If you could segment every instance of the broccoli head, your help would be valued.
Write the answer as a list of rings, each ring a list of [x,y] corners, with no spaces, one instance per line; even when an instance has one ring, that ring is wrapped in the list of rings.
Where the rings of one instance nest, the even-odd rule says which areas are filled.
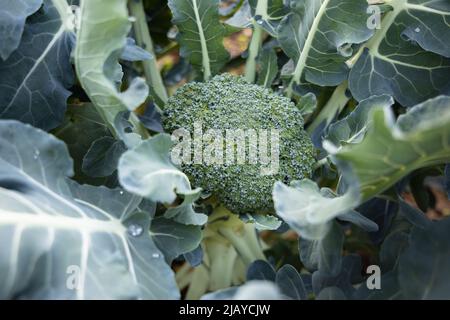
[[[274,182],[280,180],[288,183],[292,180],[298,180],[310,176],[314,162],[314,149],[309,137],[303,128],[303,118],[295,104],[285,97],[281,96],[266,88],[246,82],[244,78],[222,73],[205,83],[193,82],[180,87],[166,104],[162,119],[164,128],[169,134],[180,128],[192,133],[195,141],[195,128],[201,124],[203,135],[201,142],[204,151],[211,142],[211,136],[206,137],[204,133],[211,129],[223,133],[223,144],[219,144],[224,157],[223,163],[218,161],[208,164],[194,160],[181,163],[181,168],[195,187],[201,187],[231,211],[238,214],[249,213],[273,213],[272,190]],[[226,149],[230,139],[229,132],[243,132],[245,136],[245,149],[246,161],[228,162],[228,150],[237,151],[239,147],[237,143]],[[269,166],[267,160],[263,162],[261,152],[269,157],[277,156],[277,170],[271,173],[264,173],[264,169]],[[278,154],[271,151],[277,140],[271,140],[274,132],[278,132]],[[259,161],[250,161],[251,156],[256,149]],[[268,141],[264,151],[264,145],[261,141]],[[195,159],[195,149],[192,153]]]

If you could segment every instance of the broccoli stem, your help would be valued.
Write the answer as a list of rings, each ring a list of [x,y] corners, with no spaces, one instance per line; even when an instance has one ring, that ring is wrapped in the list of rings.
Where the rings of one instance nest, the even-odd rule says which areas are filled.
[[[182,290],[188,286],[192,280],[193,274],[193,269],[189,263],[185,262],[176,272],[175,278],[178,285],[181,290]]]
[[[223,243],[222,241],[214,239],[207,239],[205,244],[206,250],[205,254],[207,254],[209,258],[210,281],[209,285],[209,289],[214,291],[229,287],[232,285],[232,280],[234,272],[233,268],[238,255],[236,251],[233,246],[227,243]]]
[[[335,90],[330,98],[326,104],[315,118],[313,122],[308,126],[307,130],[310,134],[320,125],[325,121],[327,126],[331,122],[334,117],[341,112],[348,102],[349,98],[346,93],[348,87],[348,83],[349,82],[345,81],[339,85]]]
[[[245,223],[237,216],[223,206],[219,205],[214,209],[212,214],[210,215],[207,229],[213,234],[216,233],[229,241],[241,258],[246,266],[256,260],[266,260],[256,231],[254,225],[251,223]]]
[[[245,76],[246,80],[250,83],[254,83],[256,78],[256,60],[259,54],[260,49],[262,46],[264,35],[264,31],[256,22],[253,18],[253,32],[251,40],[249,47],[249,55],[246,62],[245,72]],[[255,16],[260,16],[264,19],[268,17],[267,11],[268,7],[268,0],[258,0],[257,5],[255,11]]]
[[[249,223],[245,223],[236,215],[231,212],[223,206],[216,203],[214,210],[210,216],[204,232],[204,236],[202,244],[204,254],[202,264],[196,268],[192,269],[188,263],[187,263],[177,271],[176,278],[178,284],[181,289],[189,286],[186,299],[198,299],[208,291],[213,291],[227,288],[234,284],[238,284],[245,280],[245,271],[251,263],[257,260],[266,260],[257,233],[253,224]]]
[[[130,115],[129,119],[130,123],[135,127],[134,132],[140,135],[143,140],[146,139],[148,139],[150,136],[149,132],[147,130],[142,124],[137,115],[133,112],[131,112]]]
[[[165,87],[158,67],[152,39],[149,30],[142,0],[134,0],[129,2],[130,14],[135,17],[134,29],[137,42],[137,44],[141,46],[151,54],[152,58],[143,62],[145,76],[148,84],[153,90],[159,100],[166,103],[168,99],[168,95]]]
[[[326,157],[322,159],[317,161],[314,166],[314,170],[315,170],[329,163],[329,156]]]
[[[245,224],[242,230],[236,231],[232,229],[228,228],[220,228],[219,233],[231,243],[243,261],[247,266],[253,262],[257,260],[266,260],[263,252],[258,240],[256,232],[253,225],[249,224]]]
[[[253,32],[251,40],[249,47],[249,54],[248,58],[246,62],[245,72],[245,76],[246,80],[250,83],[254,83],[256,78],[256,60],[260,50],[262,42],[263,36],[263,29],[255,23],[253,25]]]
[[[191,282],[190,280],[189,288],[186,294],[186,299],[189,300],[200,299],[202,295],[206,293],[208,290],[210,280],[208,271],[204,265],[200,265],[200,266],[196,268],[193,272]]]

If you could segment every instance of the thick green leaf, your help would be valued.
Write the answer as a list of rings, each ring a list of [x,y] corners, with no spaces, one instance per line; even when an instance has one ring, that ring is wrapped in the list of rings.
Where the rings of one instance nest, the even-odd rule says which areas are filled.
[[[407,221],[413,225],[421,228],[425,228],[429,225],[431,221],[429,220],[424,212],[412,206],[403,200],[399,198],[399,208],[400,208],[399,212],[402,216],[406,218]]]
[[[283,19],[278,28],[278,39],[282,48],[289,57],[294,61],[295,69],[292,76],[291,89],[294,84],[301,85],[307,82],[322,86],[335,86],[344,81],[347,77],[349,69],[345,63],[353,53],[355,46],[369,39],[374,31],[367,28],[367,2],[359,0],[292,0],[290,4],[292,12]]]
[[[300,98],[298,103],[297,106],[298,108],[301,112],[303,116],[309,115],[313,113],[316,109],[317,105],[317,97],[311,92],[304,95]]]
[[[399,259],[398,276],[401,291],[405,299],[450,299],[450,275],[448,271],[450,268],[450,219],[441,220],[430,224],[424,228],[414,227],[410,235],[409,241],[409,245],[401,255]]]
[[[70,155],[74,162],[74,168],[75,174],[73,178],[78,182],[84,184],[96,185],[105,184],[105,178],[95,178],[88,176],[83,172],[82,167],[83,159],[92,145],[96,140],[107,136],[112,138],[107,126],[92,104],[87,103],[79,105],[69,105],[66,114],[65,120],[61,126],[55,129],[52,133],[57,137],[65,142],[69,150]]]
[[[24,29],[26,19],[38,10],[42,4],[43,0],[2,0],[0,4],[2,8],[0,12],[0,57],[4,60],[6,60],[12,52],[18,48]]]
[[[385,273],[389,270],[393,270],[397,266],[399,258],[401,253],[408,244],[408,234],[403,231],[397,231],[399,232],[394,232],[390,234],[385,238],[383,243],[381,247],[380,254],[381,268]]]
[[[370,127],[365,136],[359,144],[350,144],[337,148],[330,143],[325,143],[326,149],[334,154],[334,158],[342,168],[349,166],[359,183],[362,200],[365,200],[385,190],[403,177],[414,170],[427,166],[445,163],[450,160],[450,97],[441,96],[414,107],[396,121],[390,108],[380,106],[373,109],[369,118],[371,123]]]
[[[252,24],[252,11],[250,6],[248,0],[244,0],[242,4],[238,10],[234,13],[234,15],[225,21],[226,25],[231,27],[240,29],[250,27]]]
[[[248,223],[253,223],[256,229],[259,230],[276,230],[281,226],[282,222],[283,221],[279,220],[276,216],[268,214],[242,214],[244,215],[240,215],[240,218],[243,222]]]
[[[350,222],[369,232],[374,232],[378,230],[377,224],[352,209],[359,203],[360,195],[358,188],[357,182],[349,187],[342,195],[338,195],[328,188],[319,188],[316,183],[308,179],[298,181],[293,181],[289,187],[280,182],[276,182],[273,191],[273,196],[275,207],[277,214],[297,232],[300,236],[309,240],[318,240],[322,241],[331,234],[335,234],[331,228],[333,224],[333,219],[337,218],[342,221]],[[307,250],[320,250],[320,245],[314,245]],[[308,266],[314,266],[319,260],[314,261],[309,259]],[[317,254],[311,252],[310,254],[317,256]],[[333,242],[338,241],[334,238]]]
[[[347,144],[356,144],[361,142],[370,126],[370,122],[368,120],[369,114],[372,109],[378,106],[384,107],[388,107],[392,106],[394,102],[391,97],[385,95],[381,96],[374,96],[365,100],[361,101],[354,111],[344,118],[330,125],[327,136],[324,139],[331,141],[336,146],[344,146]]]
[[[119,112],[128,110],[133,111],[145,101],[149,93],[149,89],[143,78],[134,78],[126,91],[120,93],[119,89],[122,77],[122,70],[118,61],[127,43],[127,36],[131,28],[131,23],[128,16],[126,0],[81,0],[81,21],[77,36],[77,42],[75,50],[75,64],[77,74],[82,86],[108,125],[113,129],[115,118]]]
[[[297,271],[293,266],[289,265],[285,265],[279,269],[276,275],[276,282],[282,293],[286,296],[291,298],[295,300],[307,300],[307,293],[302,279]]]
[[[300,257],[302,262],[307,269],[312,272],[318,269],[325,273],[333,275],[337,274],[341,269],[342,251],[344,240],[344,235],[341,227],[336,223],[332,223],[329,230],[323,238],[318,240],[308,240],[301,238],[299,241]]]
[[[204,214],[196,213],[193,207],[193,203],[199,199],[201,195],[201,188],[196,189],[191,191],[183,194],[184,199],[182,203],[175,207],[171,207],[166,210],[164,217],[186,225],[204,225],[207,221],[208,217]]]
[[[229,56],[223,45],[223,39],[225,35],[226,29],[219,19],[218,8],[219,0],[169,0],[168,4],[172,12],[173,16],[172,22],[178,27],[179,33],[177,39],[181,46],[181,55],[188,58],[191,63],[203,76],[204,80],[208,80],[213,75],[217,73],[227,61]]]
[[[150,233],[157,246],[163,253],[168,264],[171,264],[174,259],[181,255],[192,251],[198,247],[202,238],[201,228],[198,226],[188,225],[177,222],[171,219],[167,219],[163,217],[157,217],[152,222],[150,229]]]
[[[42,9],[28,19],[19,47],[9,57],[6,61],[0,63],[0,119],[16,119],[46,130],[53,129],[63,121],[67,98],[71,93],[67,90],[72,86],[74,77],[70,60],[73,32],[70,27],[71,14],[66,0],[44,0]]]
[[[139,129],[140,123],[141,122],[133,121],[133,117],[135,120],[135,114],[129,111],[120,111],[116,116],[114,123],[114,128],[117,135],[119,139],[123,142],[125,146],[129,149],[136,147],[142,140],[142,136],[137,133]]]
[[[153,219],[152,220],[150,228],[150,235],[156,245],[162,252],[167,263],[170,265],[174,259],[184,254],[184,256],[190,253],[197,256],[203,257],[203,253],[199,243],[202,239],[202,231],[200,226],[188,225],[174,221],[174,219],[167,219],[162,216],[158,216],[155,218],[157,203],[144,199],[139,206],[139,210],[150,214]],[[202,260],[201,257],[197,265],[201,264]],[[199,255],[193,252],[200,252]]]
[[[299,253],[300,259],[304,267],[310,272],[316,271],[318,269],[319,257],[320,249],[319,251],[320,240],[307,240],[299,237]]]
[[[144,114],[140,115],[139,114],[139,119],[143,126],[148,129],[154,132],[159,133],[165,132],[164,131],[161,121],[161,113],[159,113],[155,104],[153,103],[149,103],[151,104],[148,104],[144,112]]]
[[[176,168],[172,163],[170,159],[170,151],[172,144],[170,136],[166,134],[158,134],[150,139],[143,141],[135,148],[124,153],[119,162],[119,178],[122,185],[129,191],[147,198],[155,202],[160,202],[170,204],[176,200],[178,194],[191,193],[191,188],[190,183],[186,175]]]
[[[349,297],[353,294],[355,290],[352,284],[355,280],[360,283],[362,281],[361,276],[361,257],[358,255],[351,254],[343,257],[341,265],[336,269],[337,273],[332,274],[320,269],[314,272],[312,276],[312,282],[313,290],[316,295],[319,295],[322,290],[329,287],[335,287],[339,288],[343,292],[345,296]]]
[[[207,219],[206,215],[196,213],[192,208],[192,203],[197,200],[200,194],[200,189],[192,190],[190,183],[186,175],[175,167],[170,160],[170,152],[172,145],[171,137],[167,134],[159,134],[151,138],[140,143],[139,145],[123,154],[119,162],[119,180],[123,187],[129,191],[147,198],[155,202],[161,202],[167,204],[171,204],[177,199],[177,195],[184,195],[184,202],[175,207],[169,208],[166,213],[166,218],[173,218],[180,223],[191,224],[204,224]]]
[[[369,236],[371,240],[374,244],[378,244],[382,243],[388,233],[391,229],[393,221],[399,210],[398,204],[395,200],[384,197],[382,193],[380,195],[369,200],[364,203],[356,208],[359,213],[375,222],[378,226],[379,230],[375,232],[371,232]]]
[[[354,223],[371,231],[376,231],[371,221],[352,210],[366,200],[384,191],[410,172],[419,168],[448,162],[450,158],[450,97],[441,96],[416,106],[403,115],[395,122],[388,99],[378,106],[374,105],[365,124],[352,125],[348,132],[335,139],[339,145],[335,145],[329,140],[324,141],[324,146],[343,173],[343,183],[348,185],[346,192],[339,196],[334,195],[329,189],[324,188],[320,190],[316,184],[309,180],[304,180],[290,188],[277,181],[274,188],[274,201],[277,212],[292,228],[308,239],[320,239],[325,235],[331,219],[336,218]],[[351,143],[340,146],[341,141],[353,136],[352,131],[358,132],[363,127],[366,135],[358,138],[359,143]],[[357,119],[361,111],[356,109],[355,114],[342,122],[347,125],[351,119]],[[371,102],[377,102],[377,97]]]
[[[273,267],[267,262],[263,260],[258,260],[254,262],[248,267],[247,274],[247,281],[261,280],[274,282],[276,279],[276,273]]]
[[[450,57],[449,41],[450,33],[449,23],[450,17],[450,3],[446,1],[408,0],[392,0],[387,3],[394,9],[386,13],[381,24],[381,28],[366,45],[361,56],[351,70],[349,81],[349,87],[354,97],[358,100],[362,100],[374,95],[387,94],[393,96],[401,105],[409,107],[441,94],[449,94],[450,86],[450,60],[444,57]]]
[[[179,296],[172,271],[146,231],[150,226],[150,214],[136,213],[141,198],[117,189],[79,185],[67,178],[73,174],[72,161],[63,142],[42,131],[16,121],[0,121],[0,238],[4,247],[0,254],[0,297],[4,299],[14,298],[39,299],[60,299],[175,298]]]
[[[334,222],[331,227],[329,231],[324,238],[320,240],[320,243],[317,247],[319,251],[318,254],[318,268],[321,272],[329,274],[334,275],[338,274],[341,269],[342,261],[342,253],[344,241],[344,234],[341,226],[336,222]]]
[[[289,10],[285,4],[286,1],[282,0],[249,0],[251,18],[252,17],[254,18],[258,26],[262,27],[264,30],[274,37],[278,36],[277,35],[277,29],[280,22],[282,18],[288,14]]]
[[[258,59],[259,67],[257,83],[259,85],[270,88],[278,72],[277,56],[273,48],[269,48],[261,51],[260,56]]]
[[[126,43],[126,45],[121,55],[121,59],[127,61],[135,62],[136,61],[145,61],[147,60],[154,59],[154,56],[144,49],[136,45],[136,41],[132,38],[128,37]]]
[[[95,140],[87,152],[83,159],[82,169],[85,174],[94,177],[108,177],[116,171],[120,156],[126,151],[126,147],[122,141],[115,140],[114,138],[106,136]]]
[[[303,237],[310,240],[315,240],[322,239],[328,232],[331,226],[331,221],[338,216],[349,213],[353,205],[358,202],[359,196],[357,188],[353,188],[348,192],[341,196],[334,195],[332,191],[326,188],[319,189],[316,183],[308,179],[305,179],[296,183],[290,187],[280,182],[276,182],[274,187],[273,194],[274,204],[277,214],[297,232]]]
[[[343,180],[349,184],[348,190],[342,196],[332,197],[328,189],[319,190],[312,181],[304,180],[294,188],[290,188],[279,183],[275,184],[274,197],[275,207],[279,215],[296,230],[306,237],[312,239],[319,238],[325,233],[327,224],[333,217],[338,217],[343,220],[354,222],[356,217],[359,221],[362,216],[345,216],[355,207],[371,197],[384,191],[412,171],[427,166],[447,163],[450,159],[450,97],[441,96],[414,107],[396,121],[389,106],[389,99],[382,98],[382,104],[377,106],[377,98],[370,99],[374,104],[366,123],[357,121],[358,125],[354,125],[343,135],[339,138],[334,139],[339,145],[335,145],[329,140],[324,141],[324,147],[333,154],[333,158],[343,172]],[[352,132],[359,132],[363,127],[366,135],[358,138],[359,143],[349,143],[339,146],[340,142],[353,136]],[[356,110],[356,115],[351,116],[342,123],[346,124],[352,119],[357,119],[360,111]],[[361,226],[367,223],[357,223]]]
[[[389,4],[394,7],[394,15],[397,10],[396,24],[400,20],[406,27],[402,33],[403,37],[409,39],[411,43],[416,43],[426,51],[430,51],[448,58],[450,58],[450,44],[448,40],[450,36],[449,20],[450,18],[450,2],[443,0],[434,1],[420,0],[396,0]]]

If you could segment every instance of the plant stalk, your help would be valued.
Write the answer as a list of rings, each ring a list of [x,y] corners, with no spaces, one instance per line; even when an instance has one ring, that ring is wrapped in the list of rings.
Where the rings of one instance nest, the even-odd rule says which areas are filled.
[[[253,32],[251,40],[249,46],[249,54],[246,62],[245,71],[245,76],[246,80],[250,83],[255,83],[256,75],[256,70],[257,58],[261,49],[264,36],[264,30],[257,23],[253,18]],[[258,0],[257,6],[255,12],[255,16],[261,16],[263,19],[268,17],[267,12],[268,4],[268,0]]]
[[[207,230],[211,231],[212,235],[217,234],[229,241],[239,255],[246,266],[256,260],[266,260],[257,233],[253,224],[249,223],[245,223],[236,215],[231,212],[223,206],[218,206],[213,211],[209,218]]]
[[[348,83],[349,82],[345,81],[337,87],[328,101],[314,120],[308,127],[307,130],[310,134],[320,125],[325,121],[327,126],[336,115],[340,113],[346,105],[350,99],[346,93],[348,87]]]
[[[257,59],[262,44],[263,36],[263,30],[258,24],[254,23],[252,36],[251,41],[249,47],[249,54],[246,62],[245,71],[245,76],[246,80],[250,83],[255,83],[256,77],[256,69]]]
[[[143,48],[152,55],[151,59],[143,61],[144,73],[148,84],[153,90],[160,100],[166,103],[168,99],[168,95],[165,87],[158,67],[152,39],[151,38],[144,9],[143,0],[134,0],[129,2],[129,7],[131,15],[135,17],[134,27],[137,44]]]
[[[245,224],[242,230],[237,231],[242,233],[240,236],[236,231],[231,228],[219,228],[219,234],[226,238],[233,246],[243,261],[247,266],[253,262],[257,260],[266,260],[261,247],[258,240],[256,232],[253,225],[249,224]]]
[[[314,166],[314,170],[316,170],[321,167],[329,163],[329,156],[326,157],[322,159],[317,161]]]
[[[132,113],[131,111],[129,120],[131,124],[135,127],[135,132],[141,136],[143,140],[150,138],[150,136],[149,132],[143,125],[136,114],[133,111]]]

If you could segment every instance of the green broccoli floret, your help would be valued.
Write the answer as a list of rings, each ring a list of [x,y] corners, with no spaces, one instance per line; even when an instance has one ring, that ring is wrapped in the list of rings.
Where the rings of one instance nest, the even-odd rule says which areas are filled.
[[[192,82],[178,89],[165,106],[164,113],[162,118],[164,129],[170,133],[177,129],[184,128],[190,132],[194,132],[194,122],[202,123],[204,133],[209,129],[218,129],[225,133],[227,129],[241,129],[245,130],[254,129],[257,133],[267,129],[269,142],[268,153],[270,157],[270,130],[274,129],[279,131],[279,170],[273,175],[261,175],[261,168],[266,166],[260,163],[227,164],[225,159],[223,164],[214,164],[210,165],[191,163],[182,163],[181,168],[190,179],[193,186],[202,188],[213,195],[226,207],[231,211],[238,214],[247,213],[273,213],[272,190],[274,182],[280,180],[288,184],[291,180],[298,180],[310,176],[314,162],[314,148],[308,135],[303,129],[303,119],[299,110],[288,98],[281,96],[266,88],[256,85],[247,83],[243,77],[239,77],[228,74],[222,74],[205,83]],[[249,139],[245,151],[248,155],[252,143]],[[204,145],[209,144],[204,141]]]

